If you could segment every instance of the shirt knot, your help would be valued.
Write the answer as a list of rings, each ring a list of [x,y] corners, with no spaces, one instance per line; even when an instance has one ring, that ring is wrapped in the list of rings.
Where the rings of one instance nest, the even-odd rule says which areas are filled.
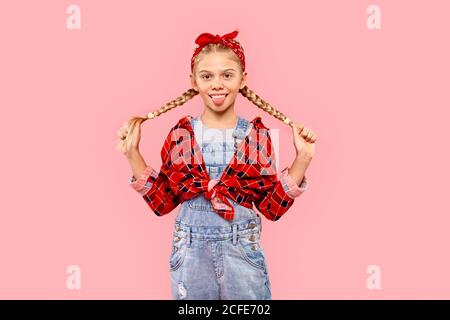
[[[213,190],[214,186],[220,181],[215,179],[210,179],[208,182],[208,189],[206,193],[205,192],[205,196],[208,200],[209,199],[213,198],[215,194],[215,190]]]

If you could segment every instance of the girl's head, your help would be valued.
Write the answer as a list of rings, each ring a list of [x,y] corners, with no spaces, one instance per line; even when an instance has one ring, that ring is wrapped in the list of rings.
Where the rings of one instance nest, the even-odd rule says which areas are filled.
[[[195,96],[199,94],[203,101],[206,107],[210,108],[216,112],[222,112],[233,106],[238,92],[251,101],[254,105],[287,124],[291,126],[294,124],[289,118],[262,99],[246,85],[247,73],[245,70],[245,60],[243,48],[239,42],[233,39],[238,33],[237,29],[233,32],[222,36],[203,33],[197,37],[196,42],[199,46],[195,49],[194,54],[191,59],[191,70],[192,72],[190,76],[192,87],[175,99],[171,101],[144,117],[133,117],[130,121],[130,131],[128,136],[132,136],[131,134],[137,122],[145,121],[156,117],[176,107],[184,104]],[[224,102],[219,105],[215,104],[210,96],[215,93],[226,93],[227,95]]]
[[[192,71],[190,78],[192,86],[198,93],[202,99],[206,108],[208,108],[215,112],[223,112],[234,106],[235,101],[238,94],[246,85],[247,72],[243,70],[242,64],[240,60],[232,50],[226,46],[220,43],[216,44],[210,43],[204,47],[194,59]],[[216,97],[221,94],[225,94],[225,98]]]

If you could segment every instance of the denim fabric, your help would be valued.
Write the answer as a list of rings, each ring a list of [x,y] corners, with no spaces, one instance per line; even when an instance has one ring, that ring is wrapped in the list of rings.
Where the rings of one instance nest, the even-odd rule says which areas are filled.
[[[270,284],[264,251],[259,242],[262,228],[260,215],[252,209],[246,208],[229,199],[235,210],[235,216],[232,222],[222,218],[217,213],[213,211],[211,203],[202,194],[194,198],[183,202],[176,218],[172,244],[172,250],[169,260],[171,279],[171,291],[174,299],[243,299],[264,300],[271,299]],[[192,125],[196,140],[201,149],[207,170],[211,179],[219,179],[234,154],[234,148],[244,139],[250,128],[250,124],[246,119],[239,117],[236,127],[232,129],[215,129],[205,127],[198,116],[192,119]]]

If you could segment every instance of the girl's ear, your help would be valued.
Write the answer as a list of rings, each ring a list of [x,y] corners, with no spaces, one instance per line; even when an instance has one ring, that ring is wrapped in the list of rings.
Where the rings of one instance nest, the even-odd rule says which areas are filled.
[[[247,72],[245,71],[242,76],[241,82],[240,89],[243,89],[245,87],[247,78]]]
[[[195,79],[192,73],[190,75],[190,79],[192,88],[193,88],[198,91],[198,87],[197,87]]]

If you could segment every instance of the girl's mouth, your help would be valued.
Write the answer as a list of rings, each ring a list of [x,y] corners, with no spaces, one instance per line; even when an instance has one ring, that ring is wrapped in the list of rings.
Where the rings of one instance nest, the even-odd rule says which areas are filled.
[[[219,95],[213,94],[214,95],[209,95],[209,96],[214,103],[214,104],[218,106],[223,104],[224,101],[228,94],[223,94]]]

